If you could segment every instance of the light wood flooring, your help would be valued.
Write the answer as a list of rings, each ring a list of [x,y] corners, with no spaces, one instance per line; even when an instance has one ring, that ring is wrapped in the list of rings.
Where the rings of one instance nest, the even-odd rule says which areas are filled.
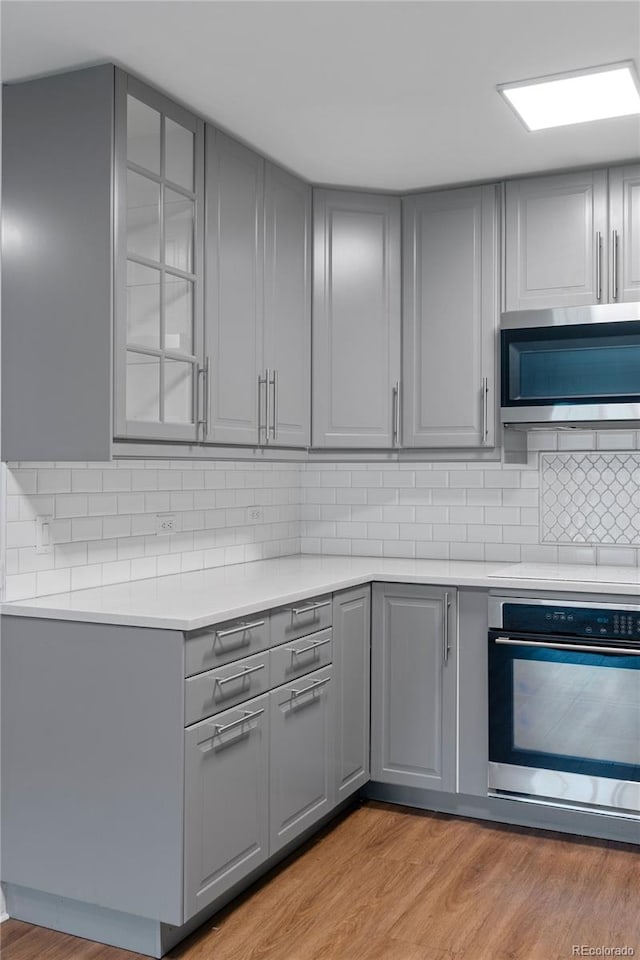
[[[631,947],[640,958],[640,847],[485,823],[368,802],[344,815],[169,954],[173,960],[564,960],[576,955],[574,947]],[[0,954],[3,960],[138,960],[139,955],[10,920],[0,926]]]

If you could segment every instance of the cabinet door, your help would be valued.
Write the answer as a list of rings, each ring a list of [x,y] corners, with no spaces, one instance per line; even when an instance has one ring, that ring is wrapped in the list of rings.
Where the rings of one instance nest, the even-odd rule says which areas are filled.
[[[368,585],[335,594],[333,600],[333,645],[335,692],[335,748],[337,801],[340,802],[369,780],[370,673],[370,588]]]
[[[610,209],[609,261],[610,265],[610,301],[614,302],[635,301],[640,299],[640,165],[613,168],[609,171]]]
[[[267,162],[265,172],[265,275],[264,306],[264,364],[269,372],[268,419],[267,438],[269,443],[293,447],[305,447],[309,445],[310,423],[311,246],[311,187],[278,167]]]
[[[506,188],[505,262],[506,274],[506,310],[515,310],[590,304],[607,301],[607,170],[599,170],[507,182]]]
[[[264,695],[185,730],[184,921],[214,900],[265,860],[268,853],[268,697]]]
[[[397,396],[400,369],[400,198],[343,191],[314,190],[313,369],[312,431],[313,445],[317,447],[385,448],[397,444]]]
[[[372,779],[386,783],[446,791],[455,790],[456,722],[455,611],[454,607],[455,591],[418,586],[373,584],[371,769]]]
[[[333,760],[331,667],[327,667],[271,692],[270,699],[271,748],[270,753],[271,780],[270,799],[270,853],[275,853],[329,811],[334,804]]]
[[[403,321],[404,364],[403,397],[403,441],[405,446],[432,447],[474,447],[495,445],[495,334],[498,317],[497,284],[497,215],[495,186],[486,186],[413,196],[404,200],[403,213],[404,232]]]
[[[206,233],[207,291],[205,309],[205,350],[209,365],[208,390],[209,405],[207,440],[222,443],[255,444],[264,440],[264,431],[259,429],[259,404],[262,405],[262,428],[265,424],[266,384],[257,382],[262,370],[263,342],[262,338],[263,268],[263,217],[264,161],[255,153],[207,125],[206,132],[207,179],[207,224]]]
[[[202,321],[204,186],[204,127],[201,121],[138,81],[116,71],[116,126],[115,155],[117,210],[115,400],[116,437],[171,440],[195,440],[198,434],[199,409],[198,372],[202,357]]]

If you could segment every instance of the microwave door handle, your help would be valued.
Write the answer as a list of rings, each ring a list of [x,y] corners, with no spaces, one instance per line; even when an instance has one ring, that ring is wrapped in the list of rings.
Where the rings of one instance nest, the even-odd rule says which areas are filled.
[[[634,648],[608,647],[600,645],[580,644],[527,640],[503,636],[493,637],[495,644],[530,647],[568,651],[574,650],[580,652],[589,652],[611,654],[619,654],[640,656],[640,648]]]

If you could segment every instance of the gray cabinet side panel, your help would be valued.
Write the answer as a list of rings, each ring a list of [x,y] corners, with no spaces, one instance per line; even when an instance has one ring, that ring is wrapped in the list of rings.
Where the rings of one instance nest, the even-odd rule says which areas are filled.
[[[458,736],[458,791],[465,794],[487,797],[488,758],[488,680],[487,661],[488,639],[487,595],[485,591],[463,591],[458,592],[459,656],[459,713]]]
[[[2,617],[2,745],[2,876],[6,882],[177,925],[182,921],[183,738],[183,640],[179,632],[130,627]]]
[[[114,70],[108,65],[6,87],[3,91],[2,205],[4,222],[2,302],[2,459],[7,460],[110,460],[112,432],[112,170]]]

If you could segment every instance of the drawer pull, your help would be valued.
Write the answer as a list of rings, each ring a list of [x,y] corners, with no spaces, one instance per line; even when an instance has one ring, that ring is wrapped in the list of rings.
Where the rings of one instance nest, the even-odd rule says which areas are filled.
[[[323,679],[313,681],[310,685],[303,689],[296,689],[294,688],[290,690],[291,698],[292,700],[311,692],[313,692],[320,687],[330,682],[331,676]]]
[[[315,611],[316,610],[330,606],[332,602],[331,599],[310,604],[303,607],[294,607],[291,611],[293,616],[301,616]]]
[[[220,639],[256,628],[264,625],[266,620],[255,621],[248,623],[244,623],[238,626],[221,631],[216,631],[215,634],[216,639]]]
[[[304,647],[285,647],[284,651],[291,653],[292,657],[305,654],[325,645],[331,643],[331,637],[313,642]]]
[[[244,711],[244,716],[224,725],[215,725],[214,730],[214,736],[219,736],[228,731],[261,716],[265,712],[264,708],[256,711]]]
[[[265,663],[248,668],[246,668],[240,672],[229,676],[220,678],[216,677],[215,682],[221,686],[225,684],[236,680],[240,680],[254,673],[265,669]]]

